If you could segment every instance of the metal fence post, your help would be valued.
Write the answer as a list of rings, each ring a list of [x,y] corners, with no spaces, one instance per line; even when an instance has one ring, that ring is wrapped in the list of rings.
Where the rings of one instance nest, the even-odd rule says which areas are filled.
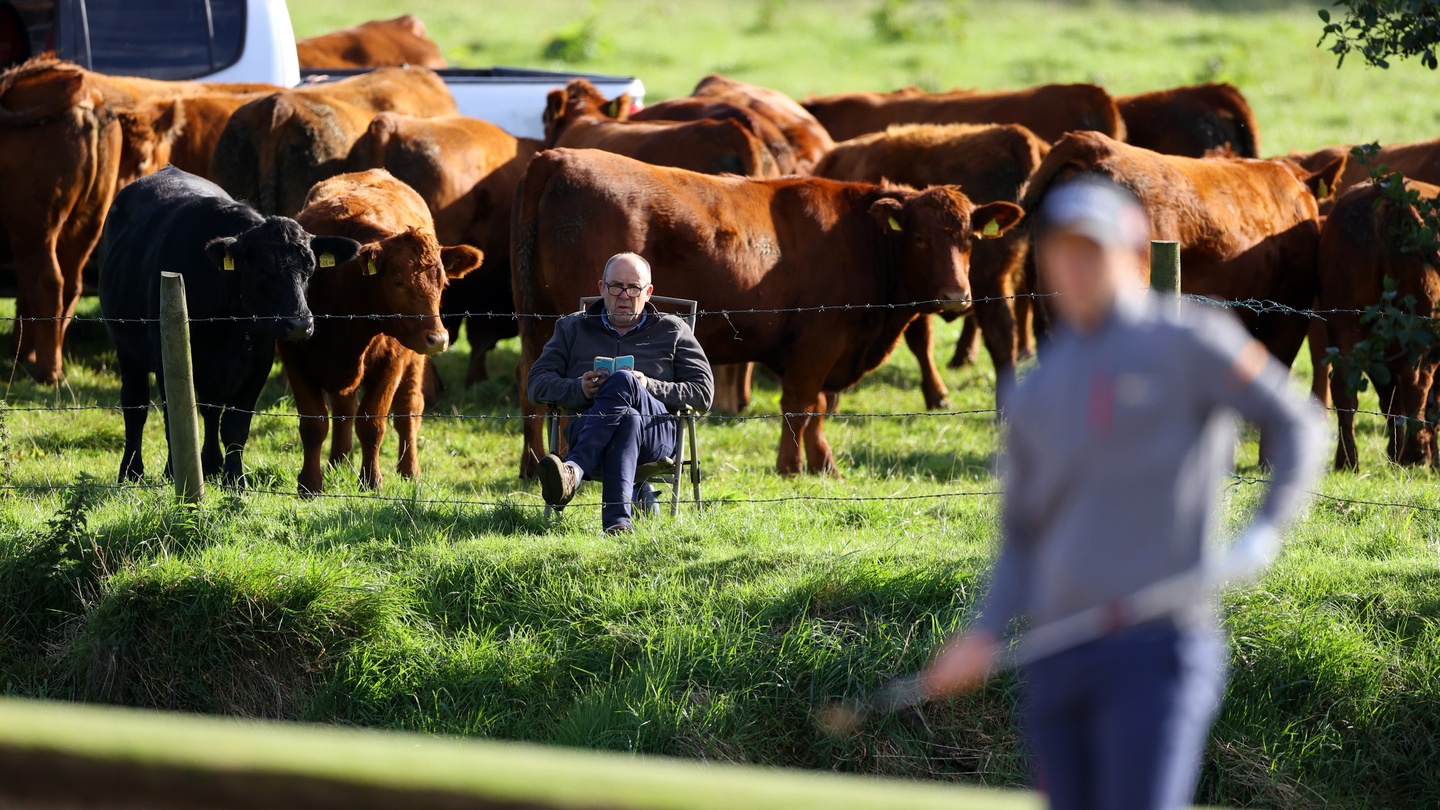
[[[160,299],[160,325],[169,449],[176,496],[188,503],[198,503],[205,495],[200,453],[200,432],[194,383],[187,308],[183,276],[177,273],[163,272],[161,276]]]
[[[1150,244],[1151,248],[1151,262],[1150,283],[1151,289],[1163,295],[1175,297],[1178,306],[1181,287],[1180,243],[1176,241],[1168,241],[1152,240]]]

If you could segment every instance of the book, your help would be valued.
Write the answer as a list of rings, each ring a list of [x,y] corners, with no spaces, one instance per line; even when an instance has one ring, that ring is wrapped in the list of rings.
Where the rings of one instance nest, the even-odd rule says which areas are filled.
[[[602,373],[606,376],[620,370],[634,370],[635,362],[633,355],[626,355],[618,357],[611,357],[597,356],[594,361],[593,369]]]

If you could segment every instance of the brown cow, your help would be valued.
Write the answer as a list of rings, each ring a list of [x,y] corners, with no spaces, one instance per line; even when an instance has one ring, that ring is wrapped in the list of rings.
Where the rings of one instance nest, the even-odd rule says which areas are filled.
[[[210,179],[211,165],[216,146],[225,127],[235,111],[245,104],[281,89],[273,87],[261,92],[229,93],[215,93],[181,98],[175,101],[176,115],[183,123],[175,135],[165,146],[164,152],[157,155],[156,164],[162,166],[167,162],[190,173]]]
[[[793,146],[798,172],[807,173],[835,145],[831,135],[813,115],[792,99],[779,91],[742,82],[712,73],[701,80],[692,93],[693,97],[725,102],[749,109],[767,118],[777,126]]]
[[[1382,302],[1386,280],[1395,281],[1397,306],[1407,295],[1414,298],[1413,314],[1423,319],[1440,315],[1440,254],[1406,252],[1394,233],[1409,222],[1414,227],[1421,223],[1414,205],[1400,205],[1387,197],[1381,184],[1365,183],[1342,195],[1327,218],[1320,236],[1320,309],[1325,311],[1328,343],[1339,351],[1330,385],[1338,420],[1338,438],[1334,464],[1337,469],[1358,469],[1354,422],[1358,398],[1346,385],[1346,365],[1357,343],[1374,339],[1372,327],[1353,312]],[[1436,429],[1425,413],[1431,397],[1437,358],[1425,349],[1418,358],[1400,345],[1381,346],[1391,378],[1388,382],[1373,381],[1387,422],[1389,458],[1403,464],[1435,464]],[[1440,197],[1440,186],[1406,180],[1405,188],[1430,201]]]
[[[735,120],[765,144],[775,161],[776,171],[783,176],[798,173],[795,150],[785,135],[773,121],[751,109],[727,102],[704,98],[684,97],[662,101],[629,113],[629,119],[636,121],[684,121],[707,120]]]
[[[609,101],[588,81],[576,78],[563,90],[553,90],[548,95],[544,118],[546,147],[593,148],[625,155],[651,164],[677,167],[710,174],[731,173],[745,176],[766,177],[778,175],[773,156],[764,144],[736,120],[702,120],[682,122],[632,122],[626,119],[631,100],[627,93]]]
[[[7,190],[0,202],[0,229],[16,263],[18,317],[35,321],[17,321],[15,360],[32,366],[31,373],[41,383],[54,384],[61,378],[63,338],[81,291],[81,273],[99,238],[108,207],[121,186],[162,166],[170,141],[184,125],[184,114],[175,101],[186,96],[255,90],[259,85],[212,85],[107,76],[43,55],[0,73],[0,186]]]
[[[386,110],[423,117],[459,114],[454,102],[439,75],[425,68],[388,67],[337,81],[306,85],[281,91],[250,102],[235,111],[222,133],[214,155],[210,176],[233,196],[248,201],[264,214],[292,216],[300,210],[312,185],[342,172],[350,151],[375,115]]]
[[[1020,125],[959,125],[902,125],[839,143],[815,169],[815,175],[839,180],[873,182],[888,180],[920,188],[938,185],[959,185],[972,200],[1019,202],[1021,188],[1049,150],[1048,144]],[[1009,298],[1024,286],[1024,259],[1029,242],[1018,229],[999,239],[976,244],[971,259],[970,277],[973,294],[979,301],[970,317],[979,325],[1000,383],[1012,380],[1018,342],[1015,311]],[[946,392],[933,358],[931,318],[922,314],[906,330],[906,341],[920,362],[922,389],[927,409],[947,408]],[[956,358],[963,356],[963,349],[957,347]]]
[[[1095,132],[1076,132],[1060,140],[1031,177],[1022,199],[1027,210],[1036,210],[1053,184],[1083,172],[1100,173],[1135,192],[1150,217],[1152,239],[1180,242],[1183,292],[1232,301],[1269,300],[1298,310],[1310,308],[1318,292],[1317,254],[1319,231],[1317,192],[1323,185],[1328,191],[1344,167],[1343,157],[1316,173],[1300,172],[1285,162],[1237,158],[1192,158],[1164,155],[1122,143]],[[1305,316],[1273,312],[1261,315],[1246,308],[1236,308],[1242,322],[1288,368],[1305,339],[1308,322]],[[1045,328],[1043,299],[1037,299],[1036,327]],[[1044,289],[1035,282],[1033,257],[1026,262],[1033,289]]]
[[[296,47],[301,67],[312,69],[345,69],[411,65],[437,69],[448,67],[437,43],[427,37],[424,23],[415,16],[407,14],[396,19],[369,22],[297,41]]]
[[[357,257],[327,268],[322,257],[307,289],[306,300],[316,319],[314,335],[307,341],[279,347],[299,415],[305,462],[298,479],[301,494],[321,493],[324,484],[320,456],[332,412],[336,423],[329,458],[332,465],[347,459],[352,447],[352,423],[361,443],[360,482],[370,489],[382,485],[378,454],[387,416],[393,414],[400,443],[398,472],[408,479],[420,474],[416,441],[424,406],[421,388],[426,356],[445,350],[449,340],[438,313],[441,294],[449,279],[459,278],[481,265],[482,253],[470,246],[442,247],[435,236],[431,216],[421,196],[382,169],[328,178],[313,188],[296,220],[311,234],[348,237],[363,244]]]
[[[971,241],[985,230],[998,237],[1024,214],[1013,202],[976,206],[955,187],[943,186],[921,192],[815,178],[756,179],[712,176],[652,165],[597,150],[555,149],[536,155],[519,189],[512,270],[521,330],[520,391],[527,414],[537,411],[524,397],[525,376],[554,329],[548,316],[573,311],[576,299],[594,289],[595,269],[616,252],[635,251],[651,260],[657,288],[669,295],[697,299],[705,310],[731,310],[727,315],[700,318],[695,332],[712,363],[761,362],[782,379],[781,408],[786,414],[776,468],[784,475],[801,471],[801,446],[810,471],[834,471],[836,462],[822,432],[826,391],[846,388],[884,361],[916,313],[963,306],[970,297],[968,270]],[[521,475],[533,474],[541,453],[539,420],[527,420]],[[915,301],[956,303],[905,306]]]
[[[1373,163],[1383,165],[1407,178],[1425,183],[1440,185],[1440,138],[1418,142],[1383,145]],[[1335,196],[1322,203],[1320,208],[1322,216],[1328,214],[1341,195],[1354,186],[1367,182],[1372,178],[1369,171],[1361,161],[1351,158],[1339,180]],[[1292,153],[1288,158],[1307,171],[1314,171],[1341,157],[1350,156],[1353,146],[1331,146],[1309,153]]]
[[[1199,158],[1216,149],[1226,149],[1236,157],[1259,158],[1259,141],[1258,126],[1248,101],[1238,89],[1227,83],[1208,83],[1116,98],[1126,129],[1126,143],[1162,153]]]
[[[892,124],[911,123],[1011,123],[1024,125],[1047,142],[1054,142],[1069,131],[1091,130],[1124,140],[1126,129],[1115,101],[1103,88],[1089,84],[1052,84],[1019,91],[984,92],[971,90],[956,90],[943,93],[927,93],[912,87],[888,93],[858,92],[807,99],[803,104],[826,128],[835,139],[844,140],[883,130]]]
[[[417,191],[425,201],[434,218],[436,234],[442,244],[468,244],[480,248],[487,257],[481,269],[447,287],[442,302],[442,313],[486,312],[513,313],[510,273],[511,214],[515,190],[532,155],[539,149],[539,141],[516,138],[490,123],[463,116],[420,118],[387,112],[377,115],[351,151],[348,164],[350,172],[382,167]],[[471,352],[465,384],[472,385],[487,379],[486,354],[499,340],[519,334],[513,316],[492,318],[472,317],[467,320]],[[461,315],[445,317],[453,339],[458,337]]]

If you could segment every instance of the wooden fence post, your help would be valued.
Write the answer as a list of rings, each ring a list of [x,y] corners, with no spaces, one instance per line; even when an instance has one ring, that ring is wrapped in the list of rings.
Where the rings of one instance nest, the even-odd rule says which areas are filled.
[[[198,503],[204,496],[204,484],[200,452],[200,432],[193,375],[188,313],[183,276],[177,273],[163,272],[161,276],[160,301],[160,326],[169,450],[176,493],[179,498],[188,503]]]
[[[1152,240],[1150,244],[1151,248],[1151,264],[1150,283],[1151,289],[1163,295],[1175,297],[1178,305],[1181,289],[1180,244],[1176,241],[1166,241]]]

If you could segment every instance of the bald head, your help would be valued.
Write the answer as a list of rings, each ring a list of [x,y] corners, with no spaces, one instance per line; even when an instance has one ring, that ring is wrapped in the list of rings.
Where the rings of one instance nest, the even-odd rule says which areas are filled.
[[[606,262],[602,275],[602,280],[607,282],[613,279],[612,271],[623,269],[638,274],[638,281],[643,287],[651,284],[651,269],[649,263],[641,256],[632,252],[623,252],[614,255]],[[631,272],[626,272],[625,276],[631,276]]]
[[[653,289],[651,285],[651,268],[644,258],[634,253],[627,252],[614,255],[606,263],[599,286],[610,323],[620,329],[627,329],[639,322]]]

